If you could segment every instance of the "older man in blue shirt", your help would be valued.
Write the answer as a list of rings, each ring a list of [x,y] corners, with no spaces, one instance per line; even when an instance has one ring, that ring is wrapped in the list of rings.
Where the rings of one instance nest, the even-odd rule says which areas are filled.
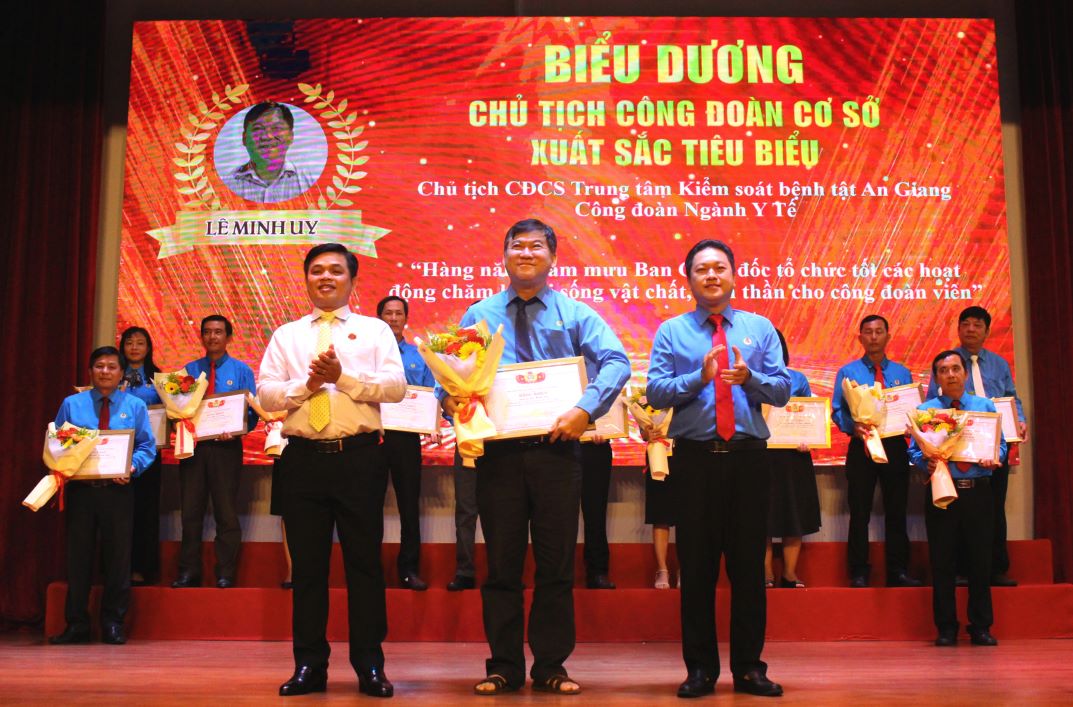
[[[501,364],[580,356],[598,363],[600,369],[573,408],[563,412],[543,437],[489,442],[477,463],[477,500],[488,555],[488,578],[482,588],[484,624],[492,655],[486,662],[486,677],[473,688],[479,695],[490,695],[518,690],[526,681],[523,642],[524,613],[522,576],[528,537],[531,533],[536,568],[535,591],[527,629],[534,660],[531,673],[535,690],[564,694],[579,694],[580,685],[568,677],[564,664],[575,646],[573,583],[581,483],[579,439],[591,422],[606,412],[630,376],[630,366],[621,342],[599,315],[588,306],[548,288],[547,277],[555,262],[557,240],[553,229],[538,220],[528,218],[510,227],[504,240],[504,265],[511,281],[509,288],[470,307],[460,321],[463,327],[485,320],[492,331],[502,325],[506,344]],[[461,401],[445,395],[444,411],[453,415]]]
[[[764,568],[770,483],[770,472],[766,444],[769,433],[760,408],[765,403],[781,407],[789,400],[790,380],[775,327],[764,317],[731,307],[734,286],[734,255],[729,246],[718,240],[702,240],[691,248],[684,261],[697,308],[663,323],[654,337],[647,388],[648,403],[657,408],[675,408],[669,434],[675,445],[669,472],[675,476],[678,501],[677,545],[681,572],[681,610],[683,653],[688,678],[678,687],[678,697],[698,697],[714,691],[720,668],[715,621],[715,593],[721,555],[725,557],[731,588],[730,664],[735,691],[770,697],[783,695],[782,687],[767,678],[767,664],[761,660],[766,624]]]
[[[850,436],[846,459],[847,492],[850,515],[848,534],[848,561],[852,587],[868,587],[870,574],[868,529],[877,479],[881,487],[884,507],[886,584],[893,587],[918,587],[922,582],[908,575],[909,543],[906,517],[909,480],[909,469],[906,440],[901,435],[884,438],[882,442],[888,461],[884,463],[875,463],[865,451],[864,441],[872,427],[854,421],[842,393],[842,381],[847,378],[868,387],[876,382],[887,388],[910,384],[914,378],[906,367],[887,358],[886,349],[891,339],[889,324],[884,317],[872,313],[860,322],[858,338],[865,352],[864,356],[843,366],[836,375],[832,405],[832,419],[842,432]]]
[[[936,646],[956,646],[958,629],[955,589],[955,567],[959,541],[964,541],[968,563],[969,594],[967,630],[974,645],[993,646],[998,644],[990,632],[993,616],[990,585],[993,506],[990,478],[994,469],[1005,462],[1007,446],[1001,439],[998,459],[980,459],[976,463],[950,462],[949,467],[959,497],[945,509],[938,509],[927,499],[925,514],[933,581],[933,614],[938,633]],[[960,351],[948,350],[937,355],[932,364],[933,377],[942,388],[943,393],[920,404],[919,409],[957,409],[995,413],[997,409],[990,400],[966,392],[967,363]],[[909,449],[909,456],[913,464],[934,473],[937,460],[926,458],[914,440]]]
[[[133,492],[127,477],[108,480],[76,481],[66,487],[68,589],[65,608],[66,628],[61,634],[49,638],[52,644],[88,643],[90,639],[90,622],[88,603],[95,554],[96,534],[100,530],[104,577],[100,616],[102,640],[110,644],[124,644],[123,623],[130,601]],[[115,347],[105,346],[92,351],[89,360],[92,389],[68,397],[63,401],[55,419],[57,429],[66,423],[90,429],[113,430],[133,429],[135,433],[130,476],[137,477],[152,464],[156,456],[155,442],[146,406],[139,398],[118,389],[123,376],[119,352]]]

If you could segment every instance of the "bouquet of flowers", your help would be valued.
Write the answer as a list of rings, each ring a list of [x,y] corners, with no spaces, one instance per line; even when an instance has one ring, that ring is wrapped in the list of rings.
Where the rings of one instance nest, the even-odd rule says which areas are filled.
[[[265,411],[255,396],[247,392],[246,396],[249,406],[265,421],[265,438],[264,451],[267,456],[279,457],[287,443],[287,439],[283,437],[282,432],[283,422],[289,414],[285,411],[271,412]]]
[[[183,369],[177,372],[167,373],[158,372],[154,374],[153,383],[170,419],[175,420],[173,450],[176,459],[184,459],[193,455],[196,442],[193,418],[201,402],[206,390],[205,373],[201,373],[196,380]]]
[[[648,467],[653,480],[659,481],[664,479],[669,472],[668,457],[673,455],[673,440],[666,437],[673,414],[673,409],[657,409],[648,404],[644,386],[631,386],[627,399],[628,407],[641,432],[642,437],[647,443],[647,453]]]
[[[871,459],[877,463],[887,463],[888,460],[877,428],[883,425],[886,415],[886,405],[883,399],[882,387],[878,382],[868,386],[859,384],[847,377],[842,379],[842,390],[845,401],[855,422],[873,426],[865,439],[865,449]]]
[[[23,505],[36,512],[42,507],[59,491],[60,495],[59,504],[62,511],[64,507],[63,489],[67,479],[77,471],[89,456],[100,439],[98,430],[78,427],[66,421],[58,430],[54,423],[50,423],[47,430],[43,455],[43,460],[50,472],[40,480],[33,490],[23,501]]]
[[[965,415],[954,410],[930,409],[907,413],[910,424],[910,433],[925,456],[936,461],[936,467],[931,476],[931,482],[933,505],[944,510],[958,497],[947,462],[956,451],[960,436],[964,429]]]
[[[505,344],[500,328],[491,335],[484,320],[474,326],[465,328],[451,327],[446,332],[430,335],[428,343],[415,339],[419,352],[436,379],[449,395],[467,400],[454,416],[454,428],[458,450],[465,466],[474,467],[475,459],[483,455],[483,440],[496,434],[496,427],[487,414],[482,398],[490,391]]]

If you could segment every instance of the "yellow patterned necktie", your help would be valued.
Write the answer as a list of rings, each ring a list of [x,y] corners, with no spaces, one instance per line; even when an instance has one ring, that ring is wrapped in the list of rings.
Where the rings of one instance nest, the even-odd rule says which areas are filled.
[[[309,421],[312,428],[318,432],[324,429],[330,421],[331,417],[328,391],[323,388],[310,397]],[[316,354],[319,355],[327,351],[331,343],[331,323],[336,319],[334,312],[326,312],[320,315],[317,335]]]

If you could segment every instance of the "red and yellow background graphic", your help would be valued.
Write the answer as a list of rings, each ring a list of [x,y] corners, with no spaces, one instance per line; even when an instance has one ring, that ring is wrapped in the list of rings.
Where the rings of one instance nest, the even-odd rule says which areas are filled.
[[[552,225],[560,239],[552,285],[592,305],[619,334],[633,362],[636,382],[644,379],[652,335],[661,321],[693,307],[680,264],[691,243],[708,236],[728,241],[738,259],[737,306],[766,315],[787,335],[793,367],[807,374],[815,395],[829,395],[837,368],[862,354],[855,337],[860,318],[878,312],[892,323],[891,355],[926,381],[932,355],[956,342],[956,314],[971,303],[986,306],[995,318],[988,347],[1012,361],[1011,300],[994,25],[985,19],[573,18],[306,19],[290,23],[281,64],[243,21],[143,22],[134,27],[117,326],[143,325],[153,333],[157,363],[173,369],[201,355],[197,326],[204,315],[221,312],[237,327],[231,353],[256,368],[274,328],[308,311],[301,262],[311,242],[348,242],[361,255],[355,306],[368,315],[389,292],[410,299],[410,329],[419,336],[458,321],[468,304],[503,287],[502,238],[512,222],[534,216]],[[233,194],[221,179],[247,107],[269,99],[288,104],[300,118],[289,157],[321,173],[312,189],[274,205],[252,203]],[[640,445],[616,446],[619,463],[640,464]],[[428,461],[450,463],[448,448],[427,447]],[[836,433],[836,448],[816,459],[837,462],[846,440]],[[250,438],[246,449],[255,461],[261,440]]]

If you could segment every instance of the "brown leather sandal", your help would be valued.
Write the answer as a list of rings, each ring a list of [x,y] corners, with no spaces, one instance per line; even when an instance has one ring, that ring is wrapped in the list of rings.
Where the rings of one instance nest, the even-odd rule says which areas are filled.
[[[567,675],[563,674],[561,675],[553,675],[541,680],[534,680],[532,687],[536,691],[551,693],[564,696],[569,696],[581,694],[581,686]],[[572,684],[573,689],[569,688]]]
[[[509,684],[505,677],[497,674],[493,674],[486,677],[474,685],[474,694],[482,696],[492,696],[516,691],[520,688]],[[494,689],[478,689],[483,685],[492,685]]]

